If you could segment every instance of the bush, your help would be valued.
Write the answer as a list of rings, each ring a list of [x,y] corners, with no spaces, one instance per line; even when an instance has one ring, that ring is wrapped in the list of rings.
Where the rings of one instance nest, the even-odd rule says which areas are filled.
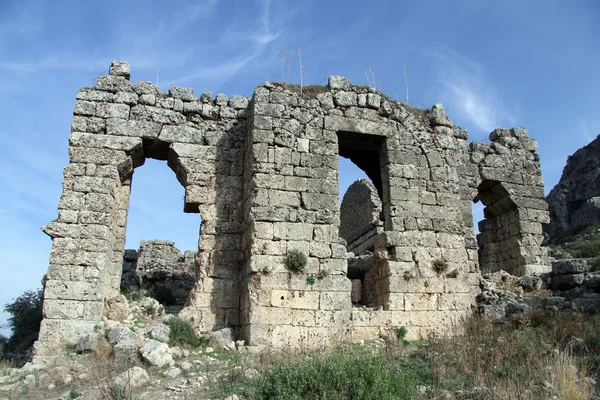
[[[38,336],[41,322],[43,318],[42,307],[43,289],[36,291],[29,290],[25,292],[11,303],[5,305],[4,310],[10,314],[7,326],[12,329],[12,335],[8,340],[5,347],[5,351],[21,354],[25,353],[32,347]]]
[[[279,365],[257,380],[255,393],[252,398],[259,399],[326,399],[330,400],[345,399],[365,400],[406,399],[416,398],[416,381],[412,373],[396,364],[390,359],[384,356],[376,356],[364,354],[350,354],[338,352],[325,358],[317,357],[304,361]]]
[[[176,298],[173,292],[169,287],[162,285],[154,285],[148,290],[147,295],[157,300],[161,304],[165,306],[171,306],[176,305]]]
[[[178,345],[179,346],[184,346],[197,347],[208,344],[206,338],[202,336],[198,336],[190,322],[177,317],[171,317],[167,323],[170,328],[169,343],[172,346]]]
[[[433,268],[435,272],[439,274],[444,272],[446,271],[448,267],[448,263],[446,261],[437,259],[433,263]]]
[[[307,258],[305,254],[301,251],[296,249],[292,249],[287,252],[285,259],[285,266],[291,271],[297,273],[303,272],[305,267],[307,263]]]
[[[407,327],[400,327],[395,330],[395,334],[398,341],[404,341],[408,332],[406,328]]]

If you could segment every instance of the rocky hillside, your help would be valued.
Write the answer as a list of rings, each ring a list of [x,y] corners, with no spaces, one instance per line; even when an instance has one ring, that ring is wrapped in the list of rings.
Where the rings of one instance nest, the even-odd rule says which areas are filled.
[[[600,136],[590,143],[569,156],[560,181],[552,190],[546,198],[549,205],[551,222],[545,228],[545,232],[554,240],[578,231],[588,226],[600,223]]]

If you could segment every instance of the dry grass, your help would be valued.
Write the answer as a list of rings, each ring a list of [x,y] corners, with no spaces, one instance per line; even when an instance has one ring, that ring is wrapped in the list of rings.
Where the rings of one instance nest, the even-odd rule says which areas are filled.
[[[578,400],[587,400],[593,389],[586,378],[589,374],[597,376],[597,366],[593,365],[597,357],[600,343],[600,317],[587,317],[575,312],[554,314],[535,312],[527,315],[516,324],[498,325],[487,319],[473,318],[463,324],[464,334],[451,338],[430,337],[430,347],[427,353],[435,393],[446,391],[461,394],[458,398],[473,399],[547,399],[557,395],[559,399]]]
[[[568,352],[565,352],[555,357],[554,370],[552,376],[552,386],[555,390],[555,394],[562,400],[587,400],[591,393],[592,389],[590,384],[585,375],[585,366]]]

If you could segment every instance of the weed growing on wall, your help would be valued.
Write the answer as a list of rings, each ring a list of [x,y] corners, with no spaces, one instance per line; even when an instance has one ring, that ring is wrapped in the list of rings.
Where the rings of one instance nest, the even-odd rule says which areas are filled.
[[[307,263],[307,258],[305,254],[301,251],[296,249],[292,249],[287,252],[286,256],[284,261],[286,268],[295,273],[299,273],[303,272],[305,267]]]

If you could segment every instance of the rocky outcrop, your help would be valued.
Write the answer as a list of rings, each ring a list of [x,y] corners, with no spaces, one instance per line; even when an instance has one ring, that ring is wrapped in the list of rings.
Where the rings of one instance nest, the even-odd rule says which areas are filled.
[[[551,239],[557,239],[563,236],[582,229],[588,226],[600,223],[600,136],[590,143],[569,156],[559,183],[553,188],[546,198],[549,206],[550,222],[544,229]]]

